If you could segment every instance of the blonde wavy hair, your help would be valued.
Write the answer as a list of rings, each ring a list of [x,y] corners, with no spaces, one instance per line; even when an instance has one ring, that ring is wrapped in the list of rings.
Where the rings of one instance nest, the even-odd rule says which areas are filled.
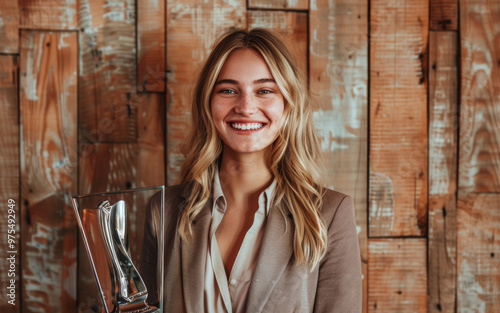
[[[237,49],[250,48],[259,52],[267,64],[285,100],[284,120],[277,138],[273,144],[269,162],[271,171],[277,181],[273,203],[279,207],[283,215],[287,214],[285,207],[291,213],[294,223],[294,255],[296,264],[306,264],[312,268],[318,264],[326,249],[326,228],[320,217],[320,209],[322,205],[324,167],[320,164],[321,156],[319,144],[312,121],[312,106],[306,80],[300,71],[292,55],[282,41],[268,30],[256,28],[251,30],[233,30],[226,33],[218,39],[201,72],[193,90],[191,130],[183,146],[185,161],[181,170],[181,183],[188,183],[190,192],[186,201],[186,205],[179,222],[179,233],[183,239],[188,240],[192,230],[191,225],[211,196],[214,176],[223,151],[223,143],[217,132],[211,116],[211,95],[218,76],[228,56]]]

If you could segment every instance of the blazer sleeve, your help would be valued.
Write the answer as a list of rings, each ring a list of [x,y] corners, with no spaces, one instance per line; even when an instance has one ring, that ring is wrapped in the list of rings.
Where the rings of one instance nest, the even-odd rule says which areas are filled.
[[[161,194],[157,192],[149,201],[146,211],[146,217],[144,229],[143,245],[142,247],[140,259],[140,273],[148,291],[148,297],[147,302],[151,305],[158,306],[157,270],[158,266],[157,262],[158,252],[158,244],[157,235],[160,230],[160,220]]]
[[[314,312],[346,312],[351,313],[362,312],[362,282],[361,261],[354,212],[354,207],[352,198],[345,195],[336,209],[333,218],[328,226],[327,249],[326,253],[319,266],[318,284],[317,289]],[[331,210],[332,208],[325,207],[324,209]],[[323,203],[328,203],[327,198]]]

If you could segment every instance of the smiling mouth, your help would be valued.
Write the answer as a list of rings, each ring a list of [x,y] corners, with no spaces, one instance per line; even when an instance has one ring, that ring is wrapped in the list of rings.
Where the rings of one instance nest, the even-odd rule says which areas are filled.
[[[261,128],[266,124],[260,123],[229,123],[229,124],[233,129],[242,130],[256,130]]]

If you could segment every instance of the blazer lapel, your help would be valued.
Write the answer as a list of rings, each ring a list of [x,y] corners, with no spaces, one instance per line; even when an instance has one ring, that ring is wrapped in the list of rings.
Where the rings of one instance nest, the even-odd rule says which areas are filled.
[[[270,211],[258,259],[249,290],[246,312],[261,312],[266,302],[285,269],[289,263],[293,253],[293,220],[289,217],[284,218],[278,207],[273,206]]]
[[[182,242],[181,246],[182,282],[185,304],[187,312],[203,312],[204,308],[203,300],[204,284],[204,277],[208,244],[208,236],[211,217],[210,205],[212,204],[212,199],[210,198],[198,217],[194,221],[192,226],[193,232],[191,240],[187,242]]]

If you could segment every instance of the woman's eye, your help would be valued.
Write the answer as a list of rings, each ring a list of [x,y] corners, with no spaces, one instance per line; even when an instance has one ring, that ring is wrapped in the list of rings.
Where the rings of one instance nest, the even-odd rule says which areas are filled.
[[[273,92],[270,90],[265,89],[263,90],[258,91],[259,94],[268,94]]]
[[[236,93],[232,90],[228,89],[222,89],[218,92],[221,93],[227,94],[231,94]]]

